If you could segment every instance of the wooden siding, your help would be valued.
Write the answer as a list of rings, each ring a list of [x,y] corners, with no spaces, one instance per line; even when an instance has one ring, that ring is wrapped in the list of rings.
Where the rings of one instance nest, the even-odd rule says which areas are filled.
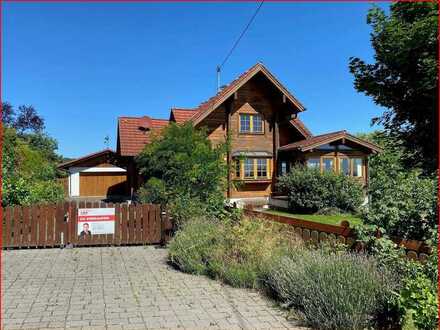
[[[101,172],[93,172],[91,173],[80,173],[80,196],[98,196],[121,195],[127,195],[127,177],[125,173]]]
[[[259,197],[266,197],[270,195],[271,191],[272,182],[260,182],[258,183],[250,181],[242,181],[238,182],[234,182],[232,186],[231,194],[231,198],[238,198]]]
[[[295,132],[295,128],[287,123],[288,113],[286,109],[287,105],[283,103],[282,95],[277,91],[261,77],[255,77],[248,82],[243,86],[221,106],[209,115],[199,126],[208,128],[208,137],[214,145],[225,142],[229,130],[229,134],[231,141],[231,153],[238,151],[263,151],[273,155],[276,153],[275,136],[275,119],[280,117],[283,122],[284,127],[289,129],[279,130],[280,138],[287,143],[302,139],[302,137],[299,133]],[[240,183],[238,188],[236,182],[232,183],[229,179],[232,187],[228,190],[231,198],[252,197],[269,196],[272,190],[273,181],[256,183],[248,180]],[[263,121],[263,133],[240,133],[239,129],[241,113],[252,114],[261,114]],[[276,176],[276,166],[270,166],[270,177]],[[228,155],[227,159],[230,163],[231,159]]]
[[[280,160],[287,161],[290,165],[299,162],[304,162],[307,158],[315,155],[324,156],[331,156],[335,153],[318,151],[304,153],[292,150],[278,153],[278,147],[303,140],[304,136],[290,123],[292,113],[281,93],[266,79],[260,75],[256,75],[240,88],[219,107],[204,119],[198,126],[207,127],[209,138],[214,145],[225,142],[227,136],[230,136],[230,153],[225,157],[230,165],[234,161],[231,156],[234,152],[251,152],[255,151],[266,152],[272,154],[271,182],[258,182],[250,180],[241,181],[238,187],[235,177],[234,166],[230,166],[232,173],[228,173],[228,187],[227,196],[233,198],[269,196],[274,189]],[[262,116],[263,122],[263,133],[239,133],[241,113],[250,114],[258,114]],[[346,155],[351,157],[360,156],[363,160],[363,175],[360,179],[364,185],[368,185],[368,153],[350,145],[347,140],[347,145],[353,147],[351,151],[339,151],[337,156]]]

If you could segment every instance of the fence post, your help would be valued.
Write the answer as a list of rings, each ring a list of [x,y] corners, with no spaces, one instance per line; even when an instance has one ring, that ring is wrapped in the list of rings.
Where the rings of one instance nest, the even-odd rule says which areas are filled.
[[[166,216],[166,214],[165,210],[162,209],[162,207],[159,207],[160,217],[160,244],[163,245],[164,245],[165,241],[164,224]]]

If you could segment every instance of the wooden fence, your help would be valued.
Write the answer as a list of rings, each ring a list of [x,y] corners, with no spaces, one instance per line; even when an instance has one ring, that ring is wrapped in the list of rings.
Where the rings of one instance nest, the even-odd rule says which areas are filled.
[[[166,214],[162,214],[159,206],[151,204],[118,204],[95,202],[64,202],[64,203],[40,205],[7,207],[3,209],[2,238],[2,248],[56,247],[71,244],[76,246],[97,245],[118,245],[141,244],[153,244],[160,243],[167,239],[166,232],[171,229],[171,224]],[[115,208],[115,227],[114,234],[92,235],[79,236],[77,232],[78,208],[110,208]]]
[[[330,225],[289,217],[271,214],[253,210],[251,209],[245,209],[244,211],[246,215],[265,219],[291,225],[299,237],[306,241],[311,240],[315,242],[321,242],[329,240],[334,240],[347,245],[355,250],[360,251],[366,249],[362,242],[356,241],[354,230],[349,227],[349,223],[346,221],[342,221],[340,225]],[[393,241],[400,246],[405,248],[407,257],[416,260],[425,260],[431,252],[429,247],[423,242],[392,237]]]

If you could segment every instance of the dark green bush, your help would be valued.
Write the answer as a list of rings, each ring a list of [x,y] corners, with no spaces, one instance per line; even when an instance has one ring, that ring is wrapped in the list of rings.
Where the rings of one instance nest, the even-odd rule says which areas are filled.
[[[434,239],[426,241],[432,246],[432,253],[425,262],[414,261],[407,258],[404,248],[400,248],[391,240],[386,236],[377,239],[373,234],[376,230],[374,226],[356,226],[356,231],[359,239],[366,243],[367,252],[373,256],[377,262],[379,267],[392,270],[397,284],[395,289],[395,293],[387,302],[388,309],[380,315],[381,321],[390,324],[400,324],[406,329],[420,329],[427,330],[436,328],[438,320],[437,316],[438,304],[437,294],[438,272],[437,235],[437,231],[433,230],[431,234]]]
[[[314,251],[300,249],[291,255],[280,258],[275,262],[268,278],[268,284],[277,294],[282,301],[297,310],[307,324],[316,329],[351,329],[356,330],[365,328],[373,325],[375,317],[385,304],[387,295],[391,295],[392,285],[387,274],[381,272],[373,259],[362,256],[344,253],[338,254],[328,254],[318,250]]]
[[[389,170],[383,171],[376,167],[371,174],[369,193],[370,197],[370,203],[364,217],[364,223],[376,225],[384,229],[390,235],[413,239],[423,240],[428,238],[430,230],[434,227],[437,222],[437,179],[423,177],[416,171],[389,173]]]
[[[356,212],[362,203],[363,199],[362,186],[352,178],[330,172],[320,173],[317,169],[312,169],[302,166],[298,166],[292,169],[290,173],[279,178],[278,185],[281,191],[287,194],[289,199],[289,207],[292,212],[305,213],[314,213],[321,209],[328,208],[337,208],[345,212]]]
[[[437,223],[437,185],[438,177],[434,175],[427,175],[420,169],[406,167],[403,159],[407,156],[400,140],[381,132],[376,132],[363,137],[383,147],[383,152],[371,156],[369,160],[369,204],[364,217],[364,223],[375,225],[384,229],[388,235],[398,236],[411,239],[422,240],[429,238],[430,232]]]
[[[418,273],[417,276],[410,278],[405,278],[403,282],[403,286],[400,292],[399,299],[399,303],[404,317],[404,321],[406,324],[410,320],[418,329],[425,330],[433,330],[438,328],[438,298],[436,284],[432,283],[429,278],[422,273]]]
[[[23,178],[16,178],[18,177],[7,180],[3,180],[3,189],[2,202],[4,206],[13,205],[30,205],[40,203],[53,203],[61,201],[64,199],[64,190],[61,184],[55,180],[39,181],[26,180]]]
[[[152,202],[167,205],[174,219],[179,225],[206,212],[208,216],[221,216],[224,211],[224,195],[227,173],[227,168],[224,158],[226,150],[226,144],[213,146],[207,136],[206,131],[194,128],[190,122],[184,125],[169,124],[158,136],[153,136],[152,142],[146,146],[136,159],[137,164],[146,182],[142,188],[137,192],[138,197],[141,202]]]
[[[161,204],[165,204],[167,199],[166,192],[166,188],[164,182],[158,178],[152,177],[137,191],[137,199],[142,202],[146,203]]]
[[[60,174],[56,168],[56,164],[62,158],[55,153],[57,146],[56,141],[39,131],[37,132],[20,133],[6,124],[2,129],[4,138],[3,143],[2,182],[2,206],[19,205],[28,205],[38,203],[48,203],[60,201],[64,199],[64,191],[62,186],[57,180]]]

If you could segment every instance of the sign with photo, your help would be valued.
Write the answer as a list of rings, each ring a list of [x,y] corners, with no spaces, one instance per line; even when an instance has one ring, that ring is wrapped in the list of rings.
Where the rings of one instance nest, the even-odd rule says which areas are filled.
[[[114,234],[115,230],[115,208],[85,208],[83,209],[78,209],[78,223],[77,225],[78,235],[82,237],[89,235],[110,234]]]

